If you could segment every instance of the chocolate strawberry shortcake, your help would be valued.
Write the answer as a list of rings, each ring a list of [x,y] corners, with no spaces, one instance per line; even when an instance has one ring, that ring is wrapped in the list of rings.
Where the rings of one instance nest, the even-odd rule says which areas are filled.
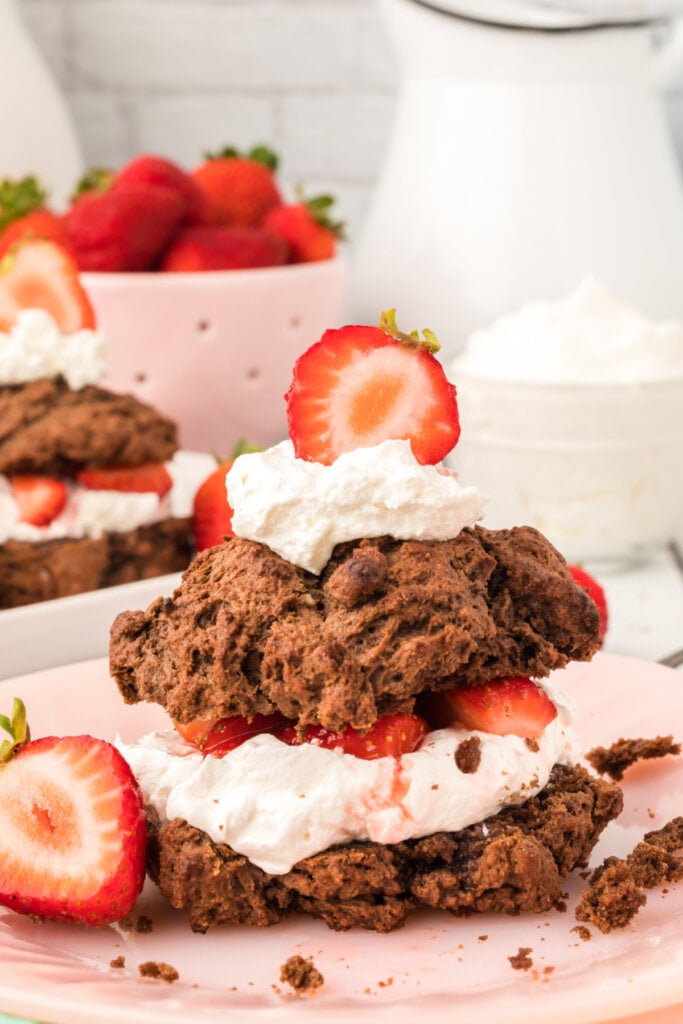
[[[113,394],[96,383],[104,372],[104,341],[95,329],[94,313],[69,256],[51,241],[28,242],[6,256],[0,268],[0,608],[12,607],[178,571],[186,567],[192,554],[190,518],[172,515],[170,496],[173,481],[166,464],[178,447],[176,424],[130,395]]]
[[[184,909],[195,931],[223,922],[269,925],[292,913],[310,913],[337,930],[358,926],[385,932],[402,924],[411,910],[428,907],[455,913],[545,911],[562,904],[562,878],[586,860],[602,829],[622,808],[619,788],[592,776],[577,764],[579,748],[568,703],[549,675],[573,660],[589,660],[599,646],[600,617],[592,598],[575,583],[561,555],[533,528],[490,531],[479,525],[486,499],[440,464],[460,434],[455,391],[434,356],[435,338],[400,334],[390,314],[376,327],[350,327],[329,331],[298,360],[287,399],[290,439],[266,452],[240,455],[226,477],[233,536],[197,555],[171,599],[159,599],[144,612],[123,612],[111,628],[110,669],[126,702],[154,701],[165,707],[175,727],[120,748],[143,788],[151,837],[148,870],[173,906]]]

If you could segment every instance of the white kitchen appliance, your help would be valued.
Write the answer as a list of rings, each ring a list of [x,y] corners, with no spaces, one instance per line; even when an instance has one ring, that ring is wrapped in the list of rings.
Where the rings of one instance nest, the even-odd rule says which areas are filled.
[[[16,0],[0,0],[0,124],[3,130],[0,145],[0,178],[18,179],[35,174],[48,189],[50,206],[63,208],[83,170],[83,160],[78,139],[66,104],[49,70],[21,19]]]
[[[532,299],[560,299],[591,274],[653,319],[683,318],[683,187],[661,95],[660,71],[665,61],[676,66],[666,48],[654,46],[655,28],[671,28],[680,3],[548,0],[379,0],[399,59],[400,85],[393,129],[364,224],[352,252],[351,314],[357,321],[374,322],[382,309],[396,305],[402,329],[432,327],[442,342],[444,363],[470,332]]]

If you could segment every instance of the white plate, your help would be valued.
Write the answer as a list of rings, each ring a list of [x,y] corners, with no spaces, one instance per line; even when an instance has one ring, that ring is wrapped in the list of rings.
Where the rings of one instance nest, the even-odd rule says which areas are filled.
[[[482,915],[464,919],[436,913],[417,914],[404,928],[386,936],[358,931],[335,933],[316,921],[298,917],[268,929],[224,927],[193,935],[182,915],[168,909],[149,885],[137,906],[155,922],[151,934],[37,923],[8,911],[0,911],[0,1009],[49,1022],[76,1024],[186,1024],[197,1021],[260,1024],[294,1024],[306,1019],[344,1024],[351,1018],[391,1024],[440,1024],[454,1019],[469,1024],[586,1024],[648,1012],[648,1023],[683,1020],[683,909],[683,886],[651,891],[646,906],[628,928],[604,936],[593,929],[591,941],[582,941],[574,931],[573,907],[582,882],[578,876],[567,881],[569,912],[511,918]],[[578,706],[577,723],[586,749],[619,738],[671,733],[683,739],[683,692],[679,673],[647,662],[601,653],[591,665],[575,665],[556,678]],[[163,711],[150,705],[124,705],[102,659],[0,683],[0,709],[6,710],[15,694],[27,703],[34,735],[86,731],[109,739],[118,731],[128,741],[166,721]],[[645,832],[659,826],[683,810],[683,759],[671,757],[634,766],[624,779],[625,811],[604,833],[591,863],[599,863],[607,854],[625,855]],[[279,980],[280,965],[294,952],[313,957],[326,982],[312,997],[294,997]],[[143,960],[166,961],[179,971],[179,980],[172,984],[140,979],[137,967]],[[526,972],[513,969],[508,960],[521,947],[530,947],[534,967]],[[111,960],[124,955],[124,969],[111,968]]]
[[[168,596],[179,583],[180,573],[6,610],[0,612],[0,679],[38,670],[107,655],[110,626],[118,613],[125,610],[144,609],[158,596]],[[172,515],[185,517],[191,513],[192,501],[197,488],[216,465],[214,456],[192,452],[177,452],[169,466],[174,483],[172,494]]]

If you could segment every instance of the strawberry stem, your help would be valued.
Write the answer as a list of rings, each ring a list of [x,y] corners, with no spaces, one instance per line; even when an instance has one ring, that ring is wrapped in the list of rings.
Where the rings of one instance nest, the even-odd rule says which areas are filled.
[[[30,176],[16,181],[4,178],[0,183],[0,231],[4,230],[11,223],[45,204],[47,193],[36,177]]]
[[[340,241],[345,239],[345,225],[343,221],[334,220],[329,214],[336,201],[331,194],[322,194],[308,198],[301,184],[296,184],[295,189],[296,200],[307,209],[310,215],[315,222],[335,235]]]
[[[25,704],[18,698],[14,698],[11,719],[0,713],[0,727],[11,736],[11,740],[4,740],[0,746],[0,765],[4,764],[10,760],[21,746],[30,741],[30,730],[28,725]]]
[[[423,347],[433,354],[439,351],[440,344],[435,333],[429,329],[422,329],[423,339],[419,338],[419,333],[416,329],[407,334],[399,330],[396,321],[396,309],[392,308],[383,312],[380,317],[379,328],[391,336],[398,342],[407,346],[416,348]]]
[[[204,158],[208,160],[215,160],[239,157],[242,157],[262,164],[274,173],[277,169],[279,164],[279,158],[277,154],[266,145],[260,144],[251,148],[248,152],[244,153],[232,146],[226,146],[219,150],[214,152],[210,151],[204,153]]]

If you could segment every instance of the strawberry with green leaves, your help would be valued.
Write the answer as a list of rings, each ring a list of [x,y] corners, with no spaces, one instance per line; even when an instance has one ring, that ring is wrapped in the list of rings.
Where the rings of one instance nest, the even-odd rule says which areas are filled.
[[[232,509],[229,504],[226,487],[226,478],[236,458],[241,454],[260,451],[260,446],[249,444],[241,438],[235,446],[229,458],[218,462],[217,466],[199,487],[194,497],[192,517],[195,544],[198,551],[221,544],[227,536],[233,536],[232,525]]]
[[[36,177],[28,177],[15,181],[7,179],[0,182],[0,259],[20,243],[26,240],[39,239],[49,239],[64,247],[68,247],[68,238],[62,216],[47,208],[47,193]]]
[[[333,258],[336,254],[337,244],[344,236],[343,222],[335,220],[329,215],[335,199],[329,195],[321,195],[307,199],[299,191],[299,201],[291,204],[282,204],[273,208],[264,218],[263,225],[281,237],[289,249],[291,263],[314,262]]]
[[[181,224],[197,224],[205,222],[207,218],[206,200],[202,192],[190,174],[175,162],[155,154],[143,154],[134,158],[126,164],[113,176],[112,187],[117,188],[122,186],[139,185],[152,188],[163,188],[175,193],[181,200],[184,206]]]
[[[397,329],[394,309],[382,314],[379,327],[350,325],[328,331],[297,360],[286,397],[289,432],[297,457],[330,465],[343,453],[359,448],[371,447],[390,439],[409,439],[415,459],[422,464],[434,464],[442,460],[458,441],[460,429],[455,387],[447,380],[442,365],[434,356],[440,345],[432,331],[424,330],[422,340],[416,331],[406,335]]]
[[[275,175],[278,163],[277,156],[265,146],[257,146],[244,155],[232,147],[227,147],[216,153],[208,154],[206,159],[190,173],[204,197],[209,222],[219,226],[242,227],[255,227],[260,225],[267,213],[282,202]]]
[[[89,736],[47,737],[31,741],[24,704],[15,698],[11,719],[0,714],[0,727],[10,735],[0,747],[0,904],[22,914],[99,927],[119,920],[129,913],[144,884],[146,847],[146,821],[141,791],[126,761],[112,744]]]

